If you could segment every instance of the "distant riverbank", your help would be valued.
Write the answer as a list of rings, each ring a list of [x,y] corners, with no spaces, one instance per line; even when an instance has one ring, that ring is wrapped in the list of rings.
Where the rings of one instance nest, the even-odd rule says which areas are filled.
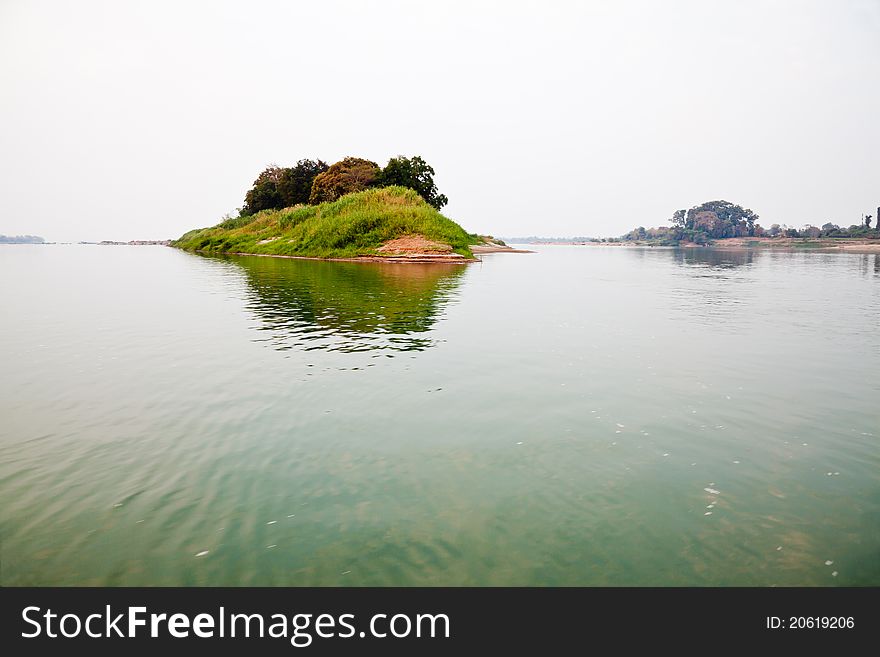
[[[808,250],[823,252],[880,253],[880,239],[858,238],[791,238],[741,237],[718,239],[704,245],[688,242],[681,242],[676,245],[661,245],[651,240],[633,241],[579,241],[529,242],[529,244],[558,245],[578,245],[583,246],[629,248],[638,247],[665,248],[671,249],[680,248],[748,249]]]

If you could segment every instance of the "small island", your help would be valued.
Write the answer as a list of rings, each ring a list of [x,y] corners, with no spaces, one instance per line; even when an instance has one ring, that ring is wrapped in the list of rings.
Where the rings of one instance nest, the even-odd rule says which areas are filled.
[[[294,167],[282,168],[273,165],[264,170],[256,180],[237,216],[228,216],[216,226],[188,232],[170,245],[192,252],[361,261],[466,263],[475,261],[474,252],[514,251],[495,238],[471,234],[439,212],[448,199],[437,191],[433,178],[434,170],[419,155],[412,158],[400,156],[391,159],[383,169],[370,160],[348,157],[330,166],[319,160],[300,160]]]

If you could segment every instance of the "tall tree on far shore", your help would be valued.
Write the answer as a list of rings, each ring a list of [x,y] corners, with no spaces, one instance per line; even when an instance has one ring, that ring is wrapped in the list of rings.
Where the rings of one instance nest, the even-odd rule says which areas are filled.
[[[707,202],[689,209],[676,211],[672,218],[672,224],[683,232],[692,231],[703,231],[709,238],[716,239],[730,237],[753,236],[759,216],[751,210],[724,200]]]

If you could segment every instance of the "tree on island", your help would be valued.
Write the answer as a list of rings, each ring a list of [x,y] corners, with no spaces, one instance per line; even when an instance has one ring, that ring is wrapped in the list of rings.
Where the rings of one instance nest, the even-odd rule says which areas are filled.
[[[266,209],[275,209],[283,207],[277,185],[281,177],[281,168],[276,165],[269,165],[258,177],[254,182],[252,189],[247,192],[244,205],[241,211],[241,215],[251,215]]]
[[[262,210],[283,208],[308,203],[314,179],[328,168],[327,164],[320,160],[301,159],[294,167],[286,168],[270,165],[263,171],[255,181],[252,189],[247,192],[241,215],[251,215]]]
[[[698,244],[708,244],[710,240],[728,237],[761,236],[765,234],[764,229],[757,223],[758,215],[751,210],[724,200],[705,202],[688,210],[682,209],[675,211],[671,219],[672,227],[645,228],[641,226],[619,238],[626,241],[650,241],[662,244],[676,244],[680,242],[690,242]],[[775,230],[779,231],[779,226],[775,224]]]
[[[677,210],[672,217],[672,225],[684,232],[692,231],[696,233],[701,232],[711,239],[730,237],[754,236],[755,226],[759,217],[751,210],[724,200],[706,202],[689,210]]]
[[[388,186],[397,185],[407,187],[414,190],[428,203],[439,210],[448,203],[447,197],[439,193],[433,178],[435,173],[433,168],[423,159],[419,155],[409,158],[401,156],[390,159],[388,163],[380,173],[377,180],[377,186]]]
[[[285,208],[301,204],[308,204],[314,179],[329,168],[327,164],[319,159],[315,161],[307,159],[302,159],[292,168],[284,169],[281,178],[278,183],[278,190]]]
[[[331,202],[346,194],[361,191],[373,186],[380,174],[379,166],[374,162],[360,158],[352,157],[348,157],[332,165],[325,171],[315,177],[308,202],[312,205],[324,202]]]
[[[438,210],[448,203],[447,197],[439,192],[433,178],[435,171],[421,156],[410,157],[398,156],[390,159],[385,167],[381,168],[373,161],[355,157],[348,157],[329,166],[322,160],[301,159],[294,167],[285,168],[271,164],[259,174],[252,187],[246,194],[243,206],[239,212],[240,216],[250,216],[264,210],[274,210],[301,205],[312,205],[336,200],[343,195],[374,187],[403,186],[414,190],[429,204]]]

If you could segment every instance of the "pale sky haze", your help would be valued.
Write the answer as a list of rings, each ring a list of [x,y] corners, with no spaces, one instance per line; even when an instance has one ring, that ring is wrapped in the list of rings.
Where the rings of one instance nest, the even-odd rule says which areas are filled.
[[[617,236],[637,225],[664,225],[674,210],[719,198],[756,210],[762,224],[853,223],[880,203],[880,0],[481,2],[310,1],[164,2],[0,0],[0,234],[39,234],[50,240],[165,239],[212,223],[239,206],[255,177],[269,162],[288,166],[304,156],[333,162],[349,154],[385,163],[390,156],[420,154],[436,169],[438,186],[451,200],[443,212],[471,231],[498,235]]]

